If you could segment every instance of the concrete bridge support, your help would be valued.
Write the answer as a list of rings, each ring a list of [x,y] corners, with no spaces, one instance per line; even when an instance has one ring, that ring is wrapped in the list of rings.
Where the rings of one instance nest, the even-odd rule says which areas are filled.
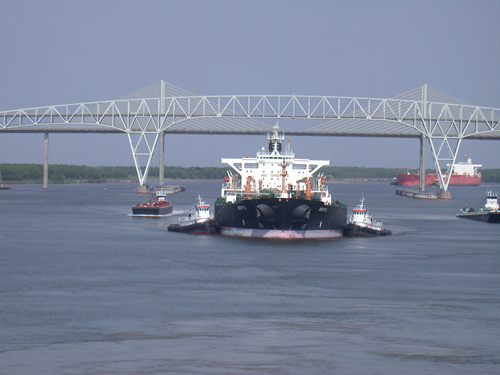
[[[163,186],[164,184],[164,163],[165,165],[164,158],[164,146],[165,136],[164,132],[160,132],[159,145],[159,186]]]
[[[47,189],[48,187],[48,147],[49,135],[46,131],[44,134],[44,156],[43,175],[43,189]]]
[[[421,134],[420,139],[420,168],[419,189],[424,192],[425,189],[425,141],[426,139],[424,134]],[[422,85],[422,98],[424,118],[425,120],[427,117],[427,84]]]
[[[426,140],[425,135],[422,134],[420,138],[420,168],[419,187],[420,191],[425,191],[425,142]]]

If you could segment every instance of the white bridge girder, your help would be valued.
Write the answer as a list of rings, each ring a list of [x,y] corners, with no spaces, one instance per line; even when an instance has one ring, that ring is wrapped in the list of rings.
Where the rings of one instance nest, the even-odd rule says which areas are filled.
[[[462,140],[467,138],[500,139],[500,109],[461,104],[433,102],[425,100],[388,99],[325,96],[273,95],[183,96],[166,96],[163,80],[160,96],[152,98],[140,98],[60,105],[7,111],[0,112],[0,132],[125,132],[128,136],[140,184],[145,184],[152,158],[161,133],[233,134],[260,134],[270,132],[272,127],[255,120],[266,119],[308,119],[325,120],[319,124],[299,131],[293,131],[293,135],[338,136],[424,137],[429,141],[442,190],[447,190],[451,173],[442,173],[442,163],[453,164],[456,160]]]

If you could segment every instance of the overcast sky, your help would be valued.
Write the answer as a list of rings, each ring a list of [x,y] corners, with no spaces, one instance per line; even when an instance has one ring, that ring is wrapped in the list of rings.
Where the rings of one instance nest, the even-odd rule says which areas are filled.
[[[425,84],[478,106],[500,108],[500,0],[362,1],[300,1],[254,0],[242,1],[178,0],[150,1],[102,0],[98,1],[0,0],[0,110],[5,110],[80,102],[114,99],[162,80],[198,95],[273,94],[321,95],[390,98]],[[375,167],[418,167],[419,140],[408,139],[291,137],[292,147],[298,157],[329,159],[332,165]],[[166,137],[166,165],[199,166],[221,166],[220,157],[253,156],[265,141],[265,136],[171,136]],[[50,138],[49,163],[96,165],[134,165],[126,135],[75,135],[53,134]],[[0,134],[0,163],[43,163],[43,134]],[[459,157],[467,154],[486,168],[500,168],[500,142],[464,140]],[[427,167],[433,167],[431,153],[427,153]],[[287,120],[280,120],[280,126],[286,130]]]

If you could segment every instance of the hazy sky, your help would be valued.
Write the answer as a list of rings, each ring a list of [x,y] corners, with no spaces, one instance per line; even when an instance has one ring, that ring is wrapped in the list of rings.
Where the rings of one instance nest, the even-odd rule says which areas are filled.
[[[0,0],[0,110],[5,110],[70,103],[114,99],[162,80],[199,95],[270,94],[326,95],[389,98],[426,84],[475,105],[500,108],[500,0],[362,1],[300,1],[254,0],[242,1],[178,0],[151,1],[100,0],[96,1]],[[332,165],[376,167],[418,167],[419,141],[410,139],[291,137],[292,147],[298,157],[329,159]],[[221,166],[220,157],[253,156],[265,141],[263,136],[176,136],[166,136],[166,165],[199,166]],[[134,165],[126,135],[75,135],[53,134],[50,138],[49,163],[99,165]],[[43,163],[43,134],[0,134],[0,163]],[[500,141],[465,141],[460,150],[460,159],[467,153],[487,168],[500,168]],[[287,120],[280,120],[280,126],[286,130]],[[433,166],[429,152],[426,165]]]

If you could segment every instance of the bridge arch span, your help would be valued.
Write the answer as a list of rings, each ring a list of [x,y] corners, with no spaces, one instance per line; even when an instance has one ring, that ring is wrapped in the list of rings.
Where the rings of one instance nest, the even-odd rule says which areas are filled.
[[[295,135],[334,136],[364,136],[421,138],[422,142],[429,141],[439,179],[441,190],[448,190],[450,174],[443,173],[441,165],[455,163],[462,140],[467,138],[482,139],[500,139],[500,109],[480,107],[462,103],[429,102],[427,85],[423,85],[421,100],[365,98],[332,96],[277,95],[177,96],[162,95],[150,98],[129,98],[106,101],[49,106],[0,112],[0,132],[82,132],[127,133],[140,184],[145,184],[153,154],[158,144],[163,148],[163,138],[165,134],[263,134],[271,132],[271,126],[261,120],[300,119],[315,120],[320,124],[284,132]]]

